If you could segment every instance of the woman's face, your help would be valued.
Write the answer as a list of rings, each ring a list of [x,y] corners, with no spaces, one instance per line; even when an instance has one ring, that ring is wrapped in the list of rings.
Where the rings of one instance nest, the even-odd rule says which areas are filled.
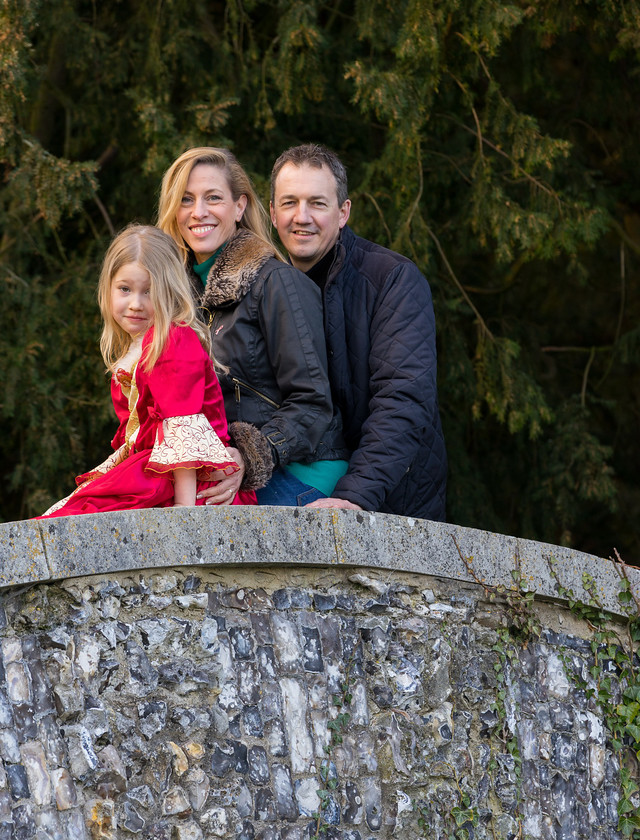
[[[211,164],[199,163],[194,166],[190,174],[177,214],[178,228],[185,242],[193,250],[197,263],[202,263],[215,253],[219,247],[227,241],[236,230],[236,223],[240,221],[246,207],[247,199],[246,195],[241,195],[238,200],[234,201],[223,170]]]

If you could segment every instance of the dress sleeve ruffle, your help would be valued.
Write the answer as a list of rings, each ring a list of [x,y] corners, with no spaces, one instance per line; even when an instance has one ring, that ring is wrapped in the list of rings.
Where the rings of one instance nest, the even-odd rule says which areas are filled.
[[[158,424],[155,442],[146,469],[159,473],[167,473],[179,468],[189,468],[198,469],[198,479],[207,480],[211,471],[221,468],[227,476],[239,470],[238,464],[231,459],[224,445],[203,413],[166,418]]]

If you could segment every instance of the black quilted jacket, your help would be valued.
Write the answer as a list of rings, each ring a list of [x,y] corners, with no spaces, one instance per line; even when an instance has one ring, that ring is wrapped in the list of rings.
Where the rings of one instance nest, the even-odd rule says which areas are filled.
[[[324,289],[324,314],[330,377],[334,399],[341,411],[346,442],[353,451],[348,472],[338,483],[332,495],[354,502],[365,509],[445,521],[447,459],[437,400],[435,321],[429,284],[413,262],[398,254],[359,237],[345,226],[337,243],[337,252]]]

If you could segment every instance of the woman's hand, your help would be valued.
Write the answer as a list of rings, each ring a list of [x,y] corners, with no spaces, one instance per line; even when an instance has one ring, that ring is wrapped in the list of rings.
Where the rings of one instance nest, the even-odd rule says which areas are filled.
[[[217,484],[198,493],[197,499],[205,499],[205,505],[231,505],[240,488],[245,472],[244,462],[241,454],[238,449],[231,447],[227,447],[227,451],[230,457],[239,465],[240,469],[231,475],[226,475],[223,470],[216,470],[211,473],[210,480],[219,482]]]

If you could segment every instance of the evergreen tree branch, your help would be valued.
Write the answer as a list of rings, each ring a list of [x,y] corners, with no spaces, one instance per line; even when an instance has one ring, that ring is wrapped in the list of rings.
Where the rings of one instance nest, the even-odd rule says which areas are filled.
[[[578,346],[552,346],[550,345],[541,347],[540,351],[545,353],[564,352],[574,352],[591,354],[592,351],[597,353],[602,352],[609,352],[612,348],[612,344],[591,347]]]
[[[328,6],[327,4],[321,3],[321,8],[329,10],[329,17],[324,28],[327,30],[331,30],[335,22],[338,17],[346,21],[352,21],[353,17],[341,11],[340,7],[342,3],[342,0],[337,0],[334,5]]]
[[[611,160],[611,154],[602,136],[601,132],[597,131],[593,126],[584,120],[575,118],[570,121],[570,124],[576,124],[585,127],[595,138],[603,152],[606,160]]]
[[[640,244],[630,237],[624,229],[624,228],[615,218],[611,218],[610,222],[612,226],[627,246],[636,254],[640,255]]]
[[[583,375],[580,402],[583,409],[586,407],[586,392],[588,381],[589,372],[595,357],[596,352],[594,347],[592,347],[587,363],[584,370]]]
[[[478,153],[481,159],[484,159],[483,146],[483,134],[477,112],[474,106],[469,103],[469,106],[473,116],[476,127],[476,131],[474,132],[466,126],[460,124],[468,131],[478,137]],[[450,75],[453,80],[458,86],[467,99],[470,98],[468,88],[454,74],[450,73]]]
[[[453,269],[437,237],[429,225],[425,221],[425,227],[429,235],[434,243],[443,262],[451,278],[465,300],[467,304],[473,312],[482,331],[491,341],[495,341],[495,338],[479,311],[475,306]]]
[[[92,189],[93,199],[101,214],[106,224],[108,229],[111,236],[115,236],[115,229],[110,217],[106,208],[98,196],[95,190]]]
[[[534,186],[541,191],[553,198],[560,211],[563,203],[558,193],[539,179],[528,173],[513,157],[486,138],[485,136],[481,135],[482,142],[498,154],[508,160],[512,167]],[[477,132],[472,129],[468,126],[452,117],[449,118],[464,130],[477,137]]]
[[[460,32],[456,32],[457,36],[461,39],[474,55],[481,66],[488,80],[493,82],[492,76],[479,50],[472,44],[467,36]]]
[[[514,262],[506,276],[504,283],[498,287],[488,288],[473,286],[465,284],[465,289],[471,293],[483,295],[496,295],[501,294],[511,289],[520,270],[528,258],[528,253],[523,252]]]
[[[620,243],[620,300],[617,323],[613,343],[613,348],[617,347],[621,335],[623,319],[625,309],[626,293],[626,263],[625,244],[623,239]],[[610,373],[614,362],[614,353],[612,353],[605,371],[601,378],[598,382],[596,387],[599,389],[606,380]]]
[[[475,108],[471,105],[471,110],[476,126],[476,131],[478,139],[478,152],[481,159],[484,159],[483,146],[483,142],[485,142],[482,131],[479,119]]]
[[[102,169],[113,160],[118,153],[119,149],[117,141],[112,140],[96,160],[96,169],[98,170]]]
[[[448,162],[456,171],[461,178],[470,186],[473,184],[472,179],[468,177],[468,176],[451,156],[431,149],[428,149],[427,154],[431,156],[441,158]]]
[[[22,236],[34,224],[44,219],[44,215],[42,211],[38,211],[28,222],[22,224],[21,229]],[[6,238],[6,230],[0,249],[0,258],[15,245],[18,239],[14,238]]]
[[[385,230],[387,237],[387,241],[391,244],[392,236],[390,230],[386,222],[383,212],[374,196],[370,192],[365,192],[361,194],[366,198],[370,200],[377,212],[381,222]]]
[[[619,342],[622,329],[623,317],[625,308],[626,290],[626,258],[624,246],[624,242],[620,242],[620,302],[615,334],[614,339],[614,347]]]
[[[407,214],[392,245],[393,250],[398,250],[399,246],[399,240],[403,232],[407,234],[407,238],[411,243],[410,229],[412,220],[418,208],[423,193],[424,183],[422,164],[420,150],[420,144],[418,140],[416,157],[418,170],[418,189]]]

